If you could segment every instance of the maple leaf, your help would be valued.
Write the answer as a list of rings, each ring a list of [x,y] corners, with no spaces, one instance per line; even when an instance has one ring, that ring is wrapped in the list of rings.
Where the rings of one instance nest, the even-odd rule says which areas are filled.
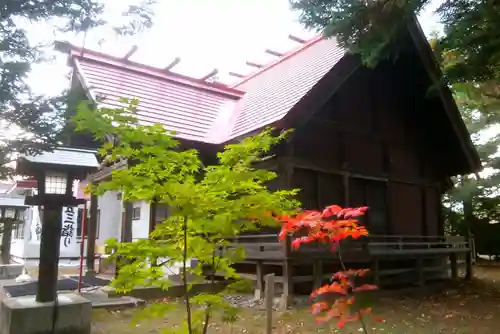
[[[340,206],[336,205],[332,205],[325,208],[322,213],[322,218],[328,218],[333,216],[337,216],[340,211],[341,213],[342,208]]]

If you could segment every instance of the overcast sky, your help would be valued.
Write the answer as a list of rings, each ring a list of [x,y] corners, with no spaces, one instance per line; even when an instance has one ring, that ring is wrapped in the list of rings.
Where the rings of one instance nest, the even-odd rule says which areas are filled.
[[[176,57],[181,57],[181,62],[174,70],[188,75],[202,76],[215,68],[219,69],[219,76],[222,81],[231,82],[231,78],[226,74],[230,71],[246,74],[253,69],[244,65],[247,60],[263,63],[273,60],[273,56],[267,55],[263,50],[270,48],[279,51],[286,51],[298,45],[287,39],[288,34],[293,34],[303,38],[311,38],[316,32],[305,31],[298,22],[298,13],[290,11],[288,0],[160,0],[161,4],[157,5],[154,26],[149,31],[133,36],[117,38],[109,29],[103,28],[91,32],[84,38],[83,34],[78,35],[57,33],[49,22],[32,25],[28,28],[31,40],[35,42],[51,42],[55,39],[68,40],[74,44],[120,56],[125,54],[135,43],[140,50],[130,59],[155,66],[164,67]],[[55,58],[52,62],[34,66],[29,82],[35,92],[53,95],[68,87],[66,57],[53,51]],[[120,20],[120,14],[125,7],[137,0],[107,0],[108,7],[107,18],[111,21]],[[429,32],[437,27],[436,21],[430,7],[420,18],[424,31]]]

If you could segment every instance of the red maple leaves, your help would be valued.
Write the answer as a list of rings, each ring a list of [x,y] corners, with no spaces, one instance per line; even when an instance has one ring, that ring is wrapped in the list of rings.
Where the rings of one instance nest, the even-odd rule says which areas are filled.
[[[368,230],[353,218],[363,216],[369,207],[343,208],[337,205],[332,205],[327,207],[322,211],[309,210],[303,211],[294,216],[278,217],[282,224],[282,228],[279,236],[280,240],[284,240],[288,234],[294,234],[304,231],[308,232],[305,236],[297,237],[290,242],[293,249],[298,249],[302,244],[314,242],[332,245],[332,251],[336,250],[340,241],[349,238],[357,239],[368,234]],[[363,309],[351,314],[351,307],[356,298],[351,294],[376,289],[376,285],[365,284],[356,287],[355,278],[363,276],[368,272],[366,268],[356,270],[346,270],[335,273],[332,277],[332,283],[324,285],[311,293],[312,299],[331,294],[339,296],[331,303],[324,301],[313,303],[311,311],[313,315],[317,316],[317,322],[324,322],[333,318],[337,318],[338,327],[342,327],[348,322],[362,320],[363,315],[371,315],[371,308]]]

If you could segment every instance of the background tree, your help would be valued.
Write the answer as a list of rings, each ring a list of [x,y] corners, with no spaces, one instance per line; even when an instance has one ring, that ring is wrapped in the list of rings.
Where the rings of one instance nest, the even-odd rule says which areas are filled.
[[[449,82],[485,82],[492,79],[497,80],[499,67],[500,51],[498,44],[500,37],[500,2],[492,0],[477,1],[463,0],[410,0],[406,1],[396,0],[375,0],[371,1],[349,0],[290,0],[293,9],[301,11],[301,21],[308,27],[319,29],[324,29],[327,36],[336,36],[342,46],[355,53],[360,54],[365,62],[370,65],[376,64],[380,59],[394,56],[391,45],[397,42],[401,28],[411,19],[431,3],[441,3],[436,11],[443,25],[444,33],[438,41],[444,51],[454,56],[455,61],[448,64],[445,74]]]
[[[453,85],[456,100],[464,120],[483,164],[485,172],[480,175],[464,175],[453,179],[454,187],[445,195],[444,200],[446,208],[445,215],[449,232],[462,235],[468,231],[466,222],[471,221],[470,226],[475,237],[478,252],[483,254],[500,255],[500,224],[493,224],[500,222],[500,157],[499,153],[500,141],[500,135],[498,129],[500,118],[499,100],[490,96],[488,84],[484,85],[465,83]]]
[[[53,22],[61,32],[85,32],[97,27],[107,25],[118,34],[129,34],[152,26],[152,10],[155,0],[144,0],[128,7],[123,14],[125,21],[116,27],[102,19],[106,9],[106,1],[96,0],[34,0],[30,1],[4,0],[0,5],[0,128],[0,177],[5,175],[11,170],[4,164],[13,158],[13,153],[30,152],[49,148],[61,141],[61,130],[66,120],[67,93],[54,97],[33,94],[26,80],[33,64],[46,60],[43,51],[44,45],[31,45],[26,29],[31,23],[41,21]]]
[[[111,163],[123,158],[131,163],[127,169],[113,171],[112,179],[91,189],[97,196],[111,190],[120,190],[125,201],[141,200],[165,205],[168,209],[168,217],[154,228],[148,239],[118,244],[112,240],[107,241],[108,246],[116,249],[116,254],[125,261],[119,264],[120,269],[114,285],[121,291],[128,291],[135,286],[155,286],[167,289],[171,281],[164,278],[165,265],[168,269],[180,265],[186,312],[185,326],[174,333],[206,333],[211,316],[222,311],[224,319],[233,319],[235,310],[224,299],[222,294],[200,294],[192,297],[190,291],[191,283],[197,280],[205,280],[204,268],[210,267],[212,280],[215,273],[230,278],[238,278],[231,265],[243,258],[242,249],[227,249],[229,242],[227,238],[235,237],[242,233],[268,226],[280,227],[274,216],[289,214],[299,206],[293,198],[295,190],[268,191],[266,184],[277,176],[274,172],[256,168],[255,164],[268,153],[273,146],[285,138],[287,132],[275,137],[269,129],[254,137],[244,139],[240,143],[227,145],[218,155],[218,165],[206,166],[200,161],[197,150],[181,148],[180,143],[159,124],[148,126],[139,125],[134,117],[137,101],[132,101],[128,109],[103,109],[93,110],[83,103],[75,119],[78,130],[92,133],[97,140],[103,141],[112,132],[115,136],[115,145],[105,144],[100,153],[109,157]],[[174,304],[153,304],[149,312],[153,315],[163,316]],[[194,268],[189,265],[191,258],[199,261]]]

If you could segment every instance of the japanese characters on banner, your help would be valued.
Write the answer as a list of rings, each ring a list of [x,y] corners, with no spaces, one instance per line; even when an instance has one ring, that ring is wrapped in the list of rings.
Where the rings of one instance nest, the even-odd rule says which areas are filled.
[[[78,213],[78,207],[63,207],[62,219],[61,242],[62,246],[66,247],[66,248],[75,243],[76,243],[76,232]]]

